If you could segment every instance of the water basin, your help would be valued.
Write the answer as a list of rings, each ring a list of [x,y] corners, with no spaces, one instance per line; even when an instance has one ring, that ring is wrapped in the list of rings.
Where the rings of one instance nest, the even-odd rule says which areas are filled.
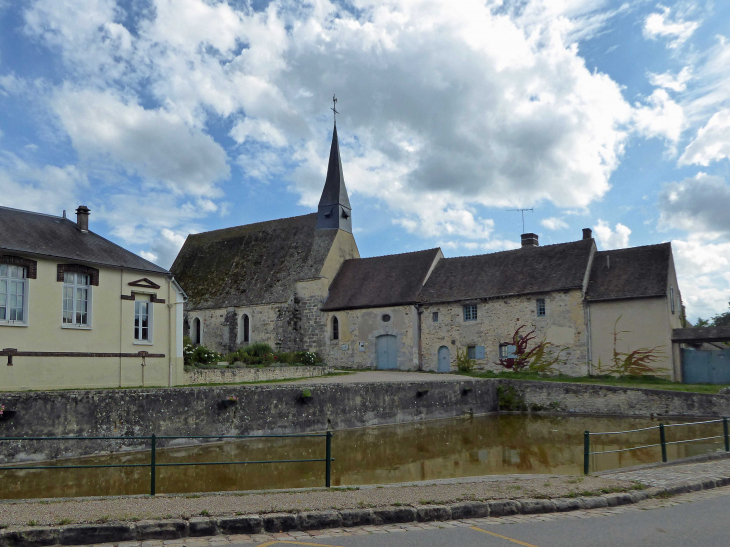
[[[583,431],[618,431],[654,426],[659,423],[648,419],[567,416],[508,415],[501,414],[338,431],[333,435],[332,485],[337,486],[390,483],[483,475],[524,473],[581,474],[583,467]],[[325,486],[325,463],[313,463],[167,467],[157,468],[157,493],[177,493],[292,488]],[[0,471],[0,499],[139,494],[150,493],[150,468],[35,470]],[[325,441],[319,438],[259,439],[157,450],[157,463],[325,458]],[[652,447],[631,451],[591,456],[591,471],[597,471],[661,461],[660,447]],[[655,429],[638,433],[592,438],[592,451],[604,451],[659,443],[659,432]],[[149,451],[98,457],[59,460],[51,464],[70,465],[149,464]],[[667,428],[667,442],[722,435],[722,423]],[[723,438],[667,446],[670,460],[724,449]]]

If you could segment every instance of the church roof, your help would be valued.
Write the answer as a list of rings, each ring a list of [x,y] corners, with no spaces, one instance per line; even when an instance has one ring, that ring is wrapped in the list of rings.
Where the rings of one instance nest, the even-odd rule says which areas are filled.
[[[666,295],[671,257],[671,243],[666,243],[660,244],[597,252],[594,258],[586,298],[592,301],[625,299]]]
[[[340,154],[336,124],[334,127],[326,179],[324,187],[319,204],[320,207],[339,204],[351,209],[347,191],[345,184]]]
[[[329,311],[349,309],[372,308],[412,304],[417,301],[418,293],[431,267],[439,252],[437,248],[428,250],[361,259],[353,259],[345,261],[330,287],[329,296],[322,310]]]
[[[444,302],[510,296],[581,288],[588,265],[593,244],[593,239],[585,239],[573,242],[536,247],[529,246],[518,249],[481,255],[441,259],[418,296],[419,302]]]
[[[318,277],[338,230],[315,230],[317,213],[306,215],[258,223],[189,235],[186,240],[171,269],[174,275],[189,297],[189,309],[203,309],[285,302],[293,295],[296,281]]]
[[[0,254],[11,254],[16,253],[38,255],[43,255],[65,261],[76,261],[104,266],[133,269],[143,271],[165,274],[169,272],[91,231],[83,232],[77,228],[77,223],[67,218],[4,207],[0,207]]]

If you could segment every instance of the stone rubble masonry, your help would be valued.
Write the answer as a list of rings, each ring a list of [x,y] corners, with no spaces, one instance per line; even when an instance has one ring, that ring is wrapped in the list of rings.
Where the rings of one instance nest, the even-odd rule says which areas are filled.
[[[468,346],[485,346],[485,358],[476,360],[477,369],[498,371],[502,369],[496,363],[499,359],[499,345],[509,343],[520,326],[526,326],[520,331],[523,335],[535,328],[535,342],[544,340],[551,344],[551,351],[565,348],[560,357],[567,363],[559,368],[559,372],[569,375],[584,375],[588,373],[585,318],[582,294],[578,289],[533,295],[501,298],[484,301],[467,301],[439,304],[423,304],[422,309],[422,352],[423,370],[437,370],[439,347],[449,347],[451,370],[456,370],[456,349],[464,350]],[[477,321],[464,321],[464,308],[465,304],[477,304]],[[546,315],[542,317],[537,316],[537,298],[545,299]],[[438,313],[438,321],[433,321],[433,312]]]
[[[324,376],[333,372],[334,368],[325,366],[271,366],[263,368],[252,367],[233,369],[195,369],[184,374],[183,385],[201,384],[222,384],[256,382],[289,379],[308,378]]]
[[[614,507],[638,503],[650,498],[683,494],[730,485],[730,477],[721,477],[716,479],[692,480],[666,486],[592,497],[524,500],[497,500],[485,502],[476,501],[439,505],[402,506],[373,509],[359,509],[267,514],[164,520],[72,525],[52,527],[25,527],[15,530],[0,530],[0,547],[35,547],[59,545],[82,545],[130,541],[163,540],[176,540],[181,538],[223,535],[274,533],[360,526],[376,526],[417,522],[447,521],[491,517],[507,517],[513,515],[530,515]]]
[[[309,384],[303,381],[294,384],[240,385],[113,390],[13,392],[0,393],[0,398],[7,409],[17,411],[12,419],[0,421],[0,437],[82,436],[103,437],[165,435],[205,435],[306,433],[402,423],[497,412],[499,408],[498,386],[511,387],[514,399],[525,402],[523,407],[531,410],[577,414],[700,418],[730,416],[730,396],[583,384],[497,379],[472,379],[465,376],[463,380]],[[5,463],[145,449],[145,440],[90,440],[83,443],[70,441],[40,441],[32,444],[8,440],[0,456],[0,463]],[[232,396],[238,397],[238,404],[230,407],[220,404]],[[303,389],[310,389],[313,397],[305,402],[301,397]],[[167,447],[167,440],[159,440],[158,448]]]

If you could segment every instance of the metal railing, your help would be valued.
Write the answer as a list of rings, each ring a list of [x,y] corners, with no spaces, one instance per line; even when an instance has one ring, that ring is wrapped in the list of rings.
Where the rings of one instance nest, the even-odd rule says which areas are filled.
[[[156,492],[156,468],[161,467],[226,465],[321,462],[325,462],[325,487],[329,488],[331,484],[331,462],[333,461],[331,445],[333,434],[330,430],[325,433],[315,434],[248,435],[209,435],[157,436],[153,434],[149,436],[91,437],[0,437],[0,441],[61,441],[76,440],[80,441],[91,440],[147,440],[151,441],[150,463],[134,464],[64,465],[0,466],[0,471],[27,470],[91,469],[108,468],[133,468],[148,467],[150,471],[150,495],[154,496]],[[244,461],[188,462],[174,463],[156,463],[157,440],[176,439],[250,439],[273,438],[301,438],[303,437],[325,437],[325,459],[300,459],[278,460]]]
[[[586,430],[584,433],[584,475],[590,474],[590,456],[595,455],[630,451],[661,446],[662,462],[667,463],[667,446],[669,445],[724,438],[725,451],[730,453],[730,438],[728,430],[728,416],[721,419],[674,424],[666,424],[661,423],[656,426],[624,431],[598,432],[590,432]],[[653,430],[659,429],[659,443],[643,445],[620,449],[590,452],[590,437],[601,435],[616,435]],[[691,426],[715,423],[723,423],[723,435],[721,435],[667,442],[666,439],[665,429],[670,427]]]

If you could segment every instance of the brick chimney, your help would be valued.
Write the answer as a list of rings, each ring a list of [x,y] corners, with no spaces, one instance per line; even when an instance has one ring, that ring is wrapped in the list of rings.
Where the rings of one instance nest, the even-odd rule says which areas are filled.
[[[592,237],[592,230],[589,228],[584,228],[582,229],[583,235],[583,239],[591,239]]]
[[[526,233],[521,235],[521,239],[522,247],[535,247],[539,246],[538,239],[538,235],[533,233]]]
[[[76,210],[77,220],[77,227],[81,232],[86,233],[88,232],[90,209],[84,205],[80,205]]]

